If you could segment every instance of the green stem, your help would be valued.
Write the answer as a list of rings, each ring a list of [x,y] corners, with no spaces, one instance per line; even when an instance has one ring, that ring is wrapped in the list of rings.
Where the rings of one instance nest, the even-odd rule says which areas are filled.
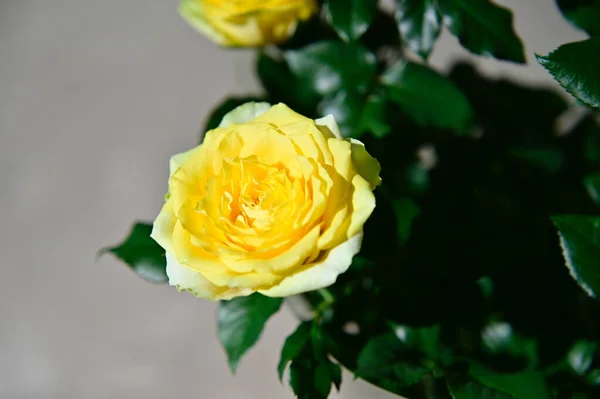
[[[333,294],[327,289],[326,288],[322,288],[316,291],[322,296],[323,300],[315,309],[315,315],[316,317],[320,317],[322,315],[323,311],[327,309],[329,307],[335,302],[335,298]]]

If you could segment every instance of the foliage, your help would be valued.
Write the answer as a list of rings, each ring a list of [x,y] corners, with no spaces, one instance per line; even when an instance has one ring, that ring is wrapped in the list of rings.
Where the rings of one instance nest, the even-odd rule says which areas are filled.
[[[377,209],[366,225],[362,250],[347,273],[326,291],[307,293],[301,297],[314,311],[312,320],[302,322],[284,344],[278,370],[281,379],[288,367],[291,387],[299,398],[325,398],[342,381],[338,362],[357,376],[390,391],[411,398],[600,398],[600,304],[597,298],[600,291],[600,128],[597,109],[600,105],[599,1],[556,1],[567,19],[591,35],[586,41],[563,45],[553,52],[536,58],[561,85],[588,108],[573,126],[565,130],[559,121],[574,105],[564,100],[567,94],[487,78],[466,62],[458,62],[445,76],[425,63],[443,25],[472,53],[513,62],[525,62],[524,47],[514,29],[511,11],[488,0],[396,0],[396,10],[378,9],[376,0],[322,1],[323,12],[299,26],[293,38],[281,45],[257,50],[256,71],[265,92],[257,96],[273,103],[281,101],[311,118],[333,113],[346,136],[360,138],[381,164],[383,184],[376,191]],[[259,337],[267,319],[279,309],[280,301],[255,295],[219,305],[219,336],[226,349],[232,369]],[[135,240],[111,251],[138,271],[142,260],[164,270],[164,261],[149,240],[149,228],[135,229]],[[208,121],[208,129],[244,99],[226,99],[215,111]]]

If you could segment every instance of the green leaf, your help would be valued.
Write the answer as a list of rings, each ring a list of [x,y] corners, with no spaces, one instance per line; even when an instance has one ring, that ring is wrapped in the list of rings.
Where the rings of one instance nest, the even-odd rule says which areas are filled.
[[[240,361],[243,356],[258,340],[267,321],[280,307],[282,302],[282,298],[272,298],[256,293],[249,296],[243,297],[238,297],[228,301],[221,301],[217,310],[218,328],[218,336],[227,353],[230,368],[234,374]]]
[[[239,106],[248,102],[255,101],[262,101],[257,97],[232,97],[224,100],[212,110],[208,118],[203,131],[202,130],[202,134],[219,126],[220,123],[224,116],[231,111]]]
[[[421,125],[455,129],[460,132],[466,132],[471,125],[473,118],[473,112],[471,106],[463,93],[448,79],[430,68],[411,62],[401,60],[387,70],[381,79],[390,100],[396,103],[413,119]]]
[[[472,377],[484,385],[513,396],[520,399],[550,399],[551,397],[548,387],[542,374],[537,372],[525,372],[509,374],[504,374],[496,373],[478,365],[472,365],[469,372]]]
[[[300,84],[291,71],[289,67],[283,58],[280,59],[263,51],[259,53],[256,68],[256,72],[263,87],[268,94],[267,100],[274,104],[279,102],[283,102],[297,111],[303,113],[308,113],[316,100],[316,94],[309,87]]]
[[[600,36],[583,41],[565,44],[547,55],[535,55],[538,61],[559,83],[566,91],[583,103],[591,107],[600,108],[600,76],[598,72],[600,69]]]
[[[350,91],[341,90],[333,96],[327,96],[318,104],[318,113],[323,116],[330,114],[334,116],[344,137],[349,137],[358,138],[368,131],[377,137],[383,137],[389,133],[391,128],[385,120],[385,102],[382,97],[374,94],[367,97],[363,95]]]
[[[451,379],[448,382],[448,388],[454,399],[519,399],[507,394],[486,386],[476,381],[469,381],[465,383],[458,382]]]
[[[575,26],[585,31],[592,36],[600,36],[600,0],[555,0],[558,6],[566,18]]]
[[[334,384],[338,390],[341,382],[341,368],[337,365],[331,362],[327,357],[315,358],[313,352],[310,348],[305,348],[301,355],[292,360],[290,367],[290,385],[296,395],[299,399],[326,399],[331,389],[331,385]]]
[[[114,247],[101,250],[100,255],[107,252],[111,253],[131,267],[136,274],[148,281],[155,283],[163,283],[168,281],[168,277],[166,273],[166,264],[165,251],[155,240],[150,237],[152,230],[152,225],[144,223],[136,223],[133,227],[125,241]]]
[[[560,241],[567,266],[572,276],[587,293],[597,299],[600,292],[600,217],[596,217],[580,215],[561,215],[559,216],[553,216],[552,220],[559,232]]]
[[[584,179],[584,184],[590,196],[594,202],[598,205],[600,205],[600,173],[597,173],[586,176]]]
[[[434,0],[397,0],[397,7],[396,18],[402,41],[408,48],[426,60],[431,52],[440,32],[441,17],[437,8]]]
[[[278,367],[278,373],[280,381],[282,380],[285,369],[288,363],[295,358],[299,356],[302,351],[309,340],[310,336],[311,326],[311,322],[304,322],[298,326],[298,328],[289,336],[287,338],[282,349],[280,360]]]
[[[360,136],[360,125],[362,118],[362,114],[365,104],[364,96],[350,91],[341,90],[332,97],[326,97],[318,104],[318,113],[323,116],[331,114],[335,119],[344,137],[356,137]]]
[[[377,0],[327,0],[325,4],[325,9],[329,16],[332,24],[334,28],[341,38],[346,42],[356,40],[362,36],[367,30],[372,22],[377,10]]]
[[[292,72],[299,81],[299,85],[323,96],[336,93],[343,89],[350,89],[357,93],[366,93],[371,85],[376,72],[376,58],[372,53],[357,44],[346,44],[335,41],[322,41],[307,46],[299,50],[287,51],[285,57]]]
[[[367,344],[358,357],[357,366],[355,372],[356,376],[360,377],[373,382],[385,389],[395,392],[402,392],[402,389],[416,384],[429,370],[411,357],[407,355],[408,347],[395,335],[390,333],[371,339]]]
[[[359,135],[366,132],[372,133],[375,137],[382,138],[386,136],[391,131],[391,127],[385,120],[385,110],[386,104],[384,98],[376,93],[368,97],[364,105],[358,129]]]
[[[491,56],[500,59],[521,63],[525,62],[524,50],[521,41],[513,29],[512,14],[510,10],[495,4],[489,0],[437,0],[444,22],[448,28],[459,40],[463,47],[478,55]]]

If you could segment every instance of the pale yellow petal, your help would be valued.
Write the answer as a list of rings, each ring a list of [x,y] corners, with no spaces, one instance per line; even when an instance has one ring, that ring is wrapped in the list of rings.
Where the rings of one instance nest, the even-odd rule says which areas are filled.
[[[323,133],[326,137],[331,138],[335,138],[342,139],[343,137],[340,130],[338,125],[333,115],[329,115],[315,120],[315,123],[317,126]]]
[[[318,247],[321,250],[329,249],[337,245],[348,238],[348,234],[347,233],[349,224],[348,211],[348,207],[342,207],[335,214],[331,222],[323,232],[319,238]]]
[[[332,285],[340,274],[344,273],[351,265],[353,256],[359,252],[362,240],[362,233],[356,235],[332,249],[320,260],[312,264],[307,265],[296,273],[286,278],[277,285],[269,289],[259,290],[261,294],[272,297],[282,297],[294,295],[309,291],[315,290]]]
[[[210,23],[202,2],[197,0],[181,0],[178,7],[178,11],[182,18],[193,28],[199,32],[206,35],[216,43],[222,45],[229,45],[230,40],[226,35],[213,27]]]
[[[271,104],[264,102],[249,102],[244,104],[237,107],[225,115],[219,125],[219,127],[228,127],[234,124],[241,124],[249,122],[255,119],[265,113],[271,106]]]
[[[353,212],[352,212],[350,224],[348,231],[348,235],[351,236],[360,232],[364,224],[372,213],[375,207],[375,197],[368,182],[359,175],[355,175],[352,181],[354,188],[352,199]]]
[[[351,142],[346,141],[333,138],[328,140],[328,145],[333,155],[334,162],[334,166],[339,175],[349,182],[351,181],[354,173],[356,173],[353,166],[352,161]]]
[[[286,105],[282,103],[277,103],[279,104],[274,105],[268,110],[253,122],[261,122],[268,123],[272,124],[276,126],[280,126],[297,122],[308,121],[312,122],[312,120],[292,110]]]
[[[202,276],[200,272],[190,269],[182,265],[172,256],[168,254],[166,255],[167,263],[166,271],[169,279],[169,284],[176,287],[180,291],[187,290],[197,297],[212,300],[222,300],[229,299],[240,296],[246,296],[255,292],[251,289],[240,288],[220,287],[215,285]]]
[[[170,201],[166,201],[153,224],[153,228],[150,236],[168,253],[173,253],[173,248],[172,244],[174,227],[177,221],[176,217],[172,209]]]
[[[170,169],[170,176],[172,176],[177,169],[182,165],[189,159],[193,157],[198,155],[201,151],[201,147],[197,145],[197,147],[185,152],[173,155],[170,159],[169,165]]]
[[[381,179],[379,176],[381,169],[380,163],[367,152],[363,143],[355,139],[350,139],[351,145],[352,160],[359,174],[368,181],[372,190],[381,183]]]

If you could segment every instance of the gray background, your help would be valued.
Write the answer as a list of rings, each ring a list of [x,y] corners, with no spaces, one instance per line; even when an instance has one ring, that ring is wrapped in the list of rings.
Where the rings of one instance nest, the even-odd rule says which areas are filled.
[[[244,359],[236,377],[231,376],[215,336],[214,304],[178,293],[173,288],[145,283],[109,256],[96,261],[94,256],[99,247],[120,241],[134,219],[151,220],[158,214],[166,187],[169,156],[196,145],[200,125],[212,106],[226,95],[252,92],[257,86],[251,71],[252,52],[219,49],[188,27],[175,12],[176,0],[0,0],[0,398],[159,398],[178,397],[215,399],[292,398],[291,390],[277,381],[275,369],[283,339],[294,329],[295,321],[287,309],[270,321],[258,346]],[[454,56],[476,58],[491,76],[511,75],[534,84],[554,84],[533,59],[533,52],[547,53],[560,44],[585,37],[562,20],[552,0],[498,1],[516,10],[516,27],[526,44],[529,66],[519,66],[469,56],[447,33],[438,43],[431,62],[442,70]],[[391,396],[347,375],[339,398],[385,398]]]

